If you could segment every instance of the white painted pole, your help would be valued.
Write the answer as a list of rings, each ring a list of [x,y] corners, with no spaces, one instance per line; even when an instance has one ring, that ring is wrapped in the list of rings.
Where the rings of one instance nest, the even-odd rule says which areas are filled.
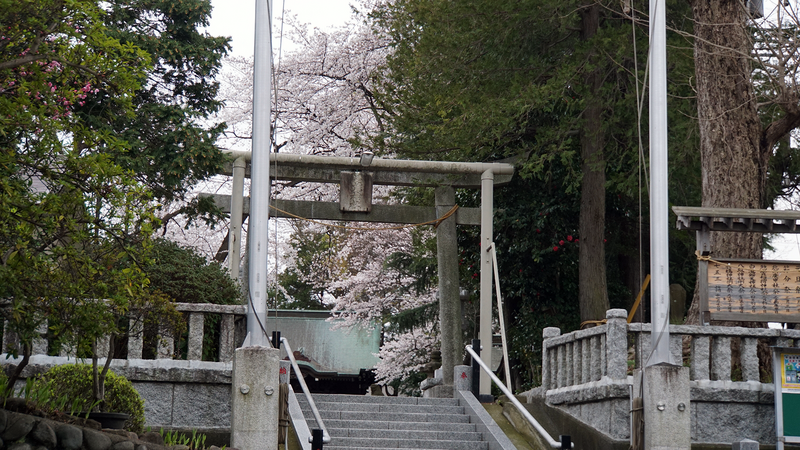
[[[243,187],[245,174],[246,160],[242,157],[238,157],[233,164],[233,177],[231,199],[231,216],[228,247],[228,265],[230,276],[235,280],[239,281],[240,276],[241,232],[242,228],[243,206]]]
[[[255,19],[254,82],[252,152],[250,198],[251,198],[248,237],[249,277],[249,288],[250,299],[247,317],[247,329],[249,336],[249,346],[269,346],[269,340],[262,331],[258,321],[266,325],[267,293],[268,218],[270,188],[269,171],[271,139],[270,127],[271,117],[270,89],[271,75],[271,40],[272,0],[256,0]]]
[[[650,202],[651,230],[650,245],[651,251],[650,264],[652,277],[651,292],[651,319],[653,330],[652,339],[653,351],[645,366],[663,363],[670,363],[669,338],[669,304],[668,227],[668,164],[666,52],[665,0],[651,0],[649,5],[650,21],[650,84],[649,107],[650,131],[650,165],[651,183]]]
[[[494,176],[492,170],[486,170],[481,177],[481,233],[479,250],[480,254],[480,304],[479,337],[481,344],[481,357],[491,365],[492,361],[492,280],[493,273],[490,249],[493,241],[493,190]],[[487,376],[480,376],[479,395],[491,395],[491,379]]]

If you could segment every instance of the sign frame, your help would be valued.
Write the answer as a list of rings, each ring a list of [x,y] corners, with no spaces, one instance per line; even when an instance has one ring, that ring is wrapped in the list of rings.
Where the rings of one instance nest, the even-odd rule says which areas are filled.
[[[783,450],[785,443],[800,444],[800,380],[798,376],[800,372],[800,348],[788,347],[772,347],[773,365],[774,394],[776,434],[777,439],[776,450]],[[791,364],[795,369],[789,376],[788,381],[786,368]],[[785,419],[787,414],[796,419],[788,423]]]
[[[778,271],[777,274],[792,271],[796,272],[792,285],[800,289],[800,262],[794,261],[754,260],[721,258],[709,260],[699,260],[700,276],[700,310],[703,323],[707,323],[711,320],[726,321],[734,321],[794,323],[800,323],[800,290],[784,291],[780,292],[768,283],[776,283],[781,280],[767,281],[767,287],[759,286],[753,288],[751,272],[751,266],[759,266],[759,285],[764,281],[760,278],[766,273],[776,275],[775,270],[761,271],[760,266],[782,266],[783,272]],[[709,274],[710,270],[715,270],[717,265],[732,267],[743,266],[748,274],[744,278],[740,271],[734,279],[729,272],[726,277],[730,284],[711,285]],[[710,306],[713,300],[710,295],[711,289],[727,286],[723,295],[728,297],[727,301],[728,311],[712,311]],[[762,299],[747,297],[748,305],[755,309],[757,302],[759,310],[770,312],[762,312],[756,313],[743,311],[745,298],[741,291],[749,291],[750,296],[757,290]],[[778,298],[788,296],[793,298],[779,305]],[[742,304],[736,307],[741,311],[733,311],[732,303],[738,300]],[[791,308],[792,312],[775,313],[776,308],[781,310]],[[730,288],[737,288],[738,292],[730,292]],[[749,281],[748,286],[744,286],[745,281]],[[738,299],[731,299],[734,295]],[[711,272],[712,278],[715,272]]]

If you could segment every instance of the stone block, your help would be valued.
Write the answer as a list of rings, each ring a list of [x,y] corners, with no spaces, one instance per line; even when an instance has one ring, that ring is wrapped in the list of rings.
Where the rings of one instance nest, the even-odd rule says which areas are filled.
[[[748,439],[744,439],[737,442],[732,442],[732,450],[759,450],[759,443],[756,441]]]
[[[229,406],[231,401],[231,385],[185,384],[176,384],[174,388],[173,400],[172,423],[173,427],[190,428],[201,428],[230,427],[231,413]],[[260,395],[264,395],[263,388]]]
[[[145,407],[146,426],[159,427],[164,426],[169,427],[173,426],[173,416],[172,418],[174,388],[172,384],[166,383],[132,382],[134,387],[144,399]]]

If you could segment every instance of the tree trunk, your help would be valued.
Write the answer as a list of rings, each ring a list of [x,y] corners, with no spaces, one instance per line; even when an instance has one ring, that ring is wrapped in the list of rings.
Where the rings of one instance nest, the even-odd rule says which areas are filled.
[[[583,113],[584,122],[581,135],[582,176],[579,227],[580,238],[579,255],[579,301],[581,321],[603,319],[609,306],[606,284],[606,267],[604,243],[605,209],[605,163],[603,151],[604,137],[602,126],[602,105],[597,94],[602,84],[602,73],[599,67],[584,75],[585,86],[587,90],[586,107]],[[594,4],[582,10],[582,40],[590,40],[597,32],[600,20],[600,5]],[[598,60],[597,54],[589,57]]]
[[[704,207],[761,209],[765,207],[765,190],[769,144],[762,140],[763,132],[757,112],[756,99],[751,78],[752,67],[750,34],[745,27],[745,12],[741,3],[727,0],[693,0],[692,5],[695,24],[695,64],[701,159],[702,163],[702,203]],[[762,257],[762,238],[760,233],[711,233],[712,257],[758,259]],[[699,301],[697,288],[687,318],[687,323],[699,324]]]

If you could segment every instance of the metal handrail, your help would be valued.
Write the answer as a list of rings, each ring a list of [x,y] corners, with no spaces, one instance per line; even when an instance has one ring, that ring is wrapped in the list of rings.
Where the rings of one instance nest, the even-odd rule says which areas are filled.
[[[281,337],[280,340],[285,347],[290,361],[296,376],[304,394],[310,406],[318,427],[323,431],[323,443],[329,443],[331,439],[329,434],[323,423],[322,419],[308,388],[305,382],[290,345],[285,337]],[[313,437],[309,437],[309,442],[312,442]]]
[[[522,415],[536,430],[540,435],[546,439],[549,445],[553,448],[562,448],[561,442],[554,440],[549,434],[516,398],[504,385],[501,380],[494,375],[491,370],[473,349],[472,345],[466,345],[466,350],[472,358],[483,370],[516,407]],[[571,443],[571,448],[574,448],[574,443]]]

